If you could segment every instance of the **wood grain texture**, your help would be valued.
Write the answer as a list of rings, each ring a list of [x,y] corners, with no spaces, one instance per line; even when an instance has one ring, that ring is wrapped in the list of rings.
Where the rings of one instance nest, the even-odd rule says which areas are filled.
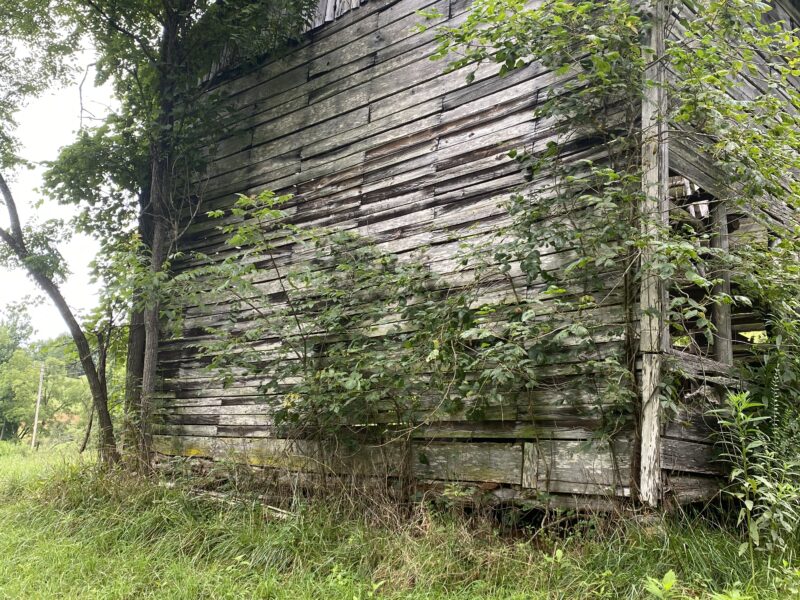
[[[550,95],[563,92],[567,78],[537,64],[498,78],[496,65],[479,66],[472,84],[466,82],[466,71],[445,72],[444,63],[428,60],[436,47],[433,31],[416,31],[420,9],[433,8],[442,14],[432,23],[456,26],[466,18],[469,1],[453,0],[322,0],[308,35],[292,51],[249,69],[219,76],[217,91],[228,98],[235,130],[205,152],[210,160],[200,212],[230,208],[237,194],[252,194],[266,189],[295,195],[285,208],[291,224],[355,231],[402,260],[415,255],[439,277],[444,290],[470,284],[475,273],[459,264],[460,245],[465,242],[487,246],[509,219],[501,205],[513,192],[534,192],[546,203],[557,193],[547,173],[527,182],[507,151],[522,147],[536,153],[556,138],[554,121],[534,118],[534,109]],[[408,471],[421,481],[497,484],[494,493],[563,506],[605,506],[610,498],[631,497],[638,483],[634,468],[637,450],[632,426],[611,443],[595,441],[609,400],[601,400],[607,383],[585,367],[589,361],[624,356],[622,293],[613,285],[619,274],[610,272],[591,290],[605,300],[601,308],[584,311],[601,323],[591,352],[554,353],[540,367],[541,386],[522,399],[485,407],[481,421],[468,419],[470,405],[453,414],[433,411],[442,398],[423,397],[408,449],[395,443],[336,454],[311,442],[283,440],[273,418],[281,394],[263,394],[261,378],[244,374],[229,388],[207,369],[210,357],[198,355],[197,344],[208,339],[207,327],[230,323],[231,332],[251,331],[256,312],[236,309],[230,301],[206,306],[186,305],[183,334],[163,341],[160,349],[161,389],[158,399],[155,445],[162,454],[238,461],[261,467],[319,473],[332,472],[395,476]],[[234,257],[266,265],[265,256],[241,257],[240,249],[227,246],[218,226],[236,224],[236,217],[215,220],[200,218],[188,223],[180,249],[188,253],[174,263],[178,272]],[[650,451],[667,455],[673,476],[707,476],[708,444],[676,427],[665,428],[663,443],[658,442],[660,422],[655,418],[656,435]],[[517,265],[505,277],[484,282],[479,302],[504,302],[513,296],[512,286],[533,297],[547,287],[545,281],[528,282]],[[275,264],[281,277],[312,256],[283,234],[274,234]],[[287,301],[275,271],[266,268],[253,281],[277,311]],[[552,273],[575,260],[575,252],[540,248],[543,266]],[[370,329],[370,334],[388,339],[406,326],[398,315],[388,314]],[[565,153],[564,161],[606,160],[604,150],[589,145]],[[264,338],[255,344],[265,371],[278,356],[276,339]],[[373,425],[390,431],[397,419],[388,408],[375,414]],[[582,215],[552,213],[546,219],[581,223]],[[659,365],[649,365],[648,388],[656,389]],[[540,310],[541,318],[550,318],[546,301]]]
[[[651,26],[642,50],[649,65],[644,74],[645,84],[642,105],[643,142],[641,150],[643,199],[640,211],[643,234],[648,241],[641,256],[642,269],[640,299],[642,318],[640,328],[640,349],[642,353],[641,394],[639,495],[644,502],[654,507],[659,506],[661,495],[660,421],[661,416],[660,403],[662,367],[662,354],[668,341],[668,333],[665,329],[665,288],[651,263],[655,255],[653,249],[668,218],[668,143],[665,119],[666,101],[665,71],[661,59],[665,50],[666,6],[664,0],[657,0],[647,12]]]

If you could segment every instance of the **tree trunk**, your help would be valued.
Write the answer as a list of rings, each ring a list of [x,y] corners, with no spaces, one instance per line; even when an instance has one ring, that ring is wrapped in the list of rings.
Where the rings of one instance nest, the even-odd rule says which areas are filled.
[[[90,410],[88,422],[84,437],[78,451],[79,454],[83,453],[88,445],[92,429],[95,408],[93,403]]]
[[[0,238],[27,268],[29,274],[34,280],[51,299],[67,325],[76,347],[83,370],[87,378],[100,427],[100,436],[99,451],[101,462],[106,465],[116,464],[120,459],[116,446],[113,425],[108,407],[107,388],[104,381],[104,374],[100,374],[93,359],[90,345],[82,329],[56,283],[49,277],[30,264],[31,256],[26,246],[23,231],[13,196],[4,178],[0,174],[0,193],[3,197],[11,225],[9,230],[0,227]]]
[[[141,298],[140,290],[133,290],[135,307],[130,313],[127,346],[125,387],[124,404],[124,425],[122,445],[124,454],[134,462],[138,459],[138,455],[142,445],[140,417],[142,384],[146,333],[144,325],[144,313],[140,306]],[[139,208],[138,225],[139,234],[144,245],[148,249],[152,247],[153,233],[153,221],[150,212],[150,189],[148,184],[141,191],[138,197]]]
[[[141,434],[140,447],[140,458],[146,467],[150,464],[152,453],[151,424],[153,398],[157,385],[158,349],[160,334],[159,303],[158,297],[148,298],[143,315],[145,338],[143,358],[139,417]],[[151,252],[151,275],[156,278],[164,266],[167,250],[167,228],[163,218],[157,216],[155,227]]]
[[[130,316],[127,347],[124,407],[123,452],[128,456],[135,456],[141,445],[139,422],[141,407],[140,401],[141,397],[145,342],[144,313],[140,310],[133,310]]]
[[[160,52],[159,85],[158,137],[150,145],[150,165],[151,169],[149,213],[152,219],[152,238],[150,264],[150,272],[155,281],[163,270],[171,242],[169,220],[172,197],[172,130],[174,123],[175,92],[174,85],[174,70],[176,66],[178,35],[181,21],[184,17],[181,11],[170,10],[164,22]],[[143,315],[145,338],[143,361],[140,408],[141,446],[140,457],[145,466],[149,466],[152,454],[151,425],[153,398],[157,385],[158,350],[160,335],[160,310],[158,292],[153,297],[147,299]]]
[[[99,423],[99,451],[101,462],[107,465],[116,464],[119,460],[119,456],[116,446],[112,421],[108,407],[107,390],[92,358],[91,347],[84,333],[56,284],[42,274],[35,272],[30,273],[39,286],[48,294],[66,323],[76,346],[81,364],[88,381]]]

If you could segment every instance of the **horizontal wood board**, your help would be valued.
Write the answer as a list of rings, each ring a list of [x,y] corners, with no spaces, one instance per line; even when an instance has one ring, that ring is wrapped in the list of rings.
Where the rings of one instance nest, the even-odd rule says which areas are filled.
[[[707,411],[717,407],[727,389],[738,390],[745,384],[734,378],[729,369],[707,358],[680,356],[680,366],[686,373],[689,384],[685,391],[684,404],[677,415],[670,415],[662,424],[662,468],[665,473],[665,489],[668,496],[679,502],[706,501],[720,490],[724,466],[719,459],[719,449],[715,447],[718,426]],[[685,124],[675,124],[670,128],[669,149],[670,170],[688,179],[713,195],[724,198],[736,195],[737,191],[712,157],[700,147],[706,142]],[[746,74],[739,78],[730,93],[735,101],[751,100],[760,94],[769,93],[785,97],[781,90],[768,91],[758,75]],[[696,6],[687,0],[672,3],[668,30],[673,41],[680,41],[684,29],[682,23],[694,19]],[[796,3],[789,0],[776,0],[766,18],[771,22],[782,21],[791,27],[796,27],[800,21],[800,13]],[[782,203],[775,202],[759,208],[763,221],[781,224],[797,223],[800,219]],[[775,58],[755,53],[755,60],[764,70],[768,69],[767,63]],[[737,318],[746,323],[745,329],[758,329],[745,314]],[[800,79],[795,78],[794,85],[800,88]]]

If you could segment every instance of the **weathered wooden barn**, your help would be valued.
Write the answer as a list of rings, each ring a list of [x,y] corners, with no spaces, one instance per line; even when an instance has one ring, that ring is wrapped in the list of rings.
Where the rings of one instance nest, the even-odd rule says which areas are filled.
[[[290,209],[293,221],[354,230],[401,257],[425,246],[429,269],[444,277],[458,268],[453,257],[463,239],[486,239],[505,219],[499,202],[524,184],[524,176],[507,151],[520,147],[543,148],[553,132],[534,118],[534,109],[560,76],[536,65],[499,78],[496,65],[481,66],[469,84],[463,71],[445,72],[442,63],[429,60],[434,47],[434,31],[417,31],[421,9],[435,9],[443,16],[433,23],[459,23],[470,6],[465,0],[322,0],[317,21],[297,49],[258,66],[220,79],[236,111],[240,133],[221,140],[202,198],[208,209],[230,206],[236,193],[249,194],[266,189],[295,194]],[[397,452],[390,446],[361,448],[358,463],[376,474],[397,474],[403,461],[417,481],[475,484],[500,499],[529,498],[566,506],[586,506],[638,496],[654,505],[667,498],[683,502],[707,498],[717,489],[719,472],[700,400],[693,410],[691,398],[706,398],[732,382],[729,373],[739,331],[753,326],[721,309],[715,313],[719,339],[711,356],[681,352],[652,332],[660,328],[656,312],[635,323],[641,334],[636,359],[641,407],[636,422],[609,441],[595,439],[596,415],[584,410],[597,390],[567,364],[561,365],[562,386],[535,390],[533,404],[497,407],[478,422],[458,414],[422,424],[414,431],[412,452]],[[238,460],[254,465],[302,471],[328,470],[304,454],[302,444],[276,437],[269,404],[261,396],[258,381],[244,380],[225,388],[194,354],[191,336],[206,315],[199,309],[187,310],[184,336],[163,341],[160,360],[163,381],[155,446],[164,455]],[[669,142],[663,133],[646,142],[642,159],[655,202],[668,202],[691,216],[709,206],[718,184],[709,162],[685,142]],[[678,361],[693,379],[684,387],[687,404],[677,416],[662,418],[658,395],[663,360]],[[225,252],[216,222],[201,219],[190,226],[182,251]],[[604,318],[619,330],[603,339],[603,354],[624,353],[626,314],[609,289]],[[655,121],[661,97],[644,100],[641,118]],[[784,1],[779,17],[800,22],[797,4]],[[643,290],[642,303],[659,309],[660,295]],[[727,218],[718,214],[719,238],[727,239]],[[657,32],[651,44],[664,43]]]

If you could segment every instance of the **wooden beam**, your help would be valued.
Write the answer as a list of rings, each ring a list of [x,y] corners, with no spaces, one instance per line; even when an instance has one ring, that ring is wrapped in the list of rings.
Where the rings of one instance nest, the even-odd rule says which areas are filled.
[[[412,472],[417,478],[451,481],[468,481],[506,483],[520,485],[522,476],[523,450],[522,444],[502,443],[463,443],[432,442],[424,444],[414,444],[412,451]]]
[[[726,365],[731,365],[733,361],[732,326],[731,321],[731,305],[726,302],[716,302],[712,309],[712,318],[716,331],[714,338],[714,359]],[[720,250],[724,255],[729,249],[729,237],[727,208],[724,202],[720,200],[714,203],[712,210],[713,226],[714,230],[711,240],[711,247]],[[731,292],[731,275],[729,270],[723,266],[722,270],[716,276],[721,282],[715,286],[713,291],[715,295],[725,294],[729,296]]]
[[[644,74],[644,90],[642,106],[642,188],[644,195],[640,213],[642,233],[649,241],[642,252],[640,350],[642,354],[641,392],[642,398],[640,425],[641,444],[640,453],[639,492],[640,500],[653,507],[659,506],[662,494],[660,445],[660,396],[663,356],[668,340],[664,319],[665,299],[665,287],[651,264],[654,257],[653,245],[668,223],[669,205],[668,149],[664,119],[666,111],[665,72],[661,58],[664,53],[665,43],[664,38],[666,9],[664,0],[656,0],[648,11],[651,26],[643,46],[644,57],[648,64]]]
[[[683,373],[688,376],[700,379],[707,379],[712,376],[720,376],[730,379],[731,382],[736,382],[735,375],[729,364],[685,352],[675,349],[670,349],[669,352],[671,358],[678,361],[678,366]]]

